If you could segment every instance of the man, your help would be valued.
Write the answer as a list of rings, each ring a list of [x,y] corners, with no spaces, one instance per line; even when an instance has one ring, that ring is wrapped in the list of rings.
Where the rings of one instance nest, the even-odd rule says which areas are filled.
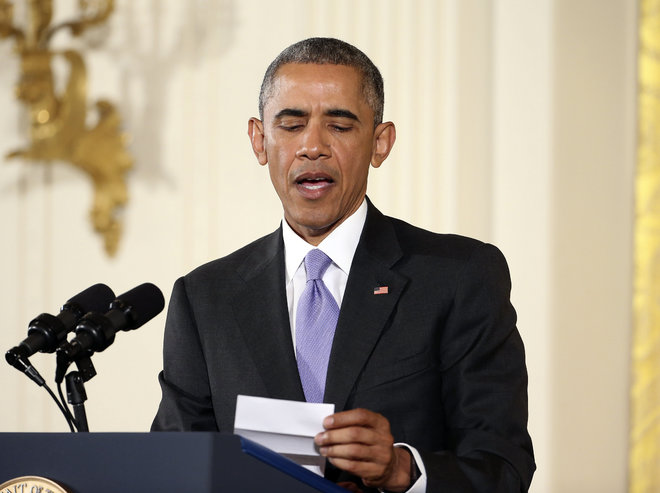
[[[506,262],[497,248],[465,237],[433,234],[382,214],[365,198],[369,166],[380,167],[395,142],[395,126],[383,120],[383,82],[375,65],[357,48],[335,39],[313,38],[291,45],[272,62],[264,77],[260,97],[260,119],[250,118],[247,129],[258,163],[268,166],[271,180],[284,208],[284,220],[279,230],[222,259],[205,264],[175,283],[168,314],[161,381],[163,396],[153,430],[232,430],[237,394],[335,403],[337,412],[323,422],[325,430],[314,439],[331,465],[325,475],[351,489],[422,492],[458,491],[509,492],[527,491],[535,466],[527,425],[527,380],[522,342],[515,326],[516,314],[509,301],[510,283]],[[311,277],[317,261],[324,265]]]

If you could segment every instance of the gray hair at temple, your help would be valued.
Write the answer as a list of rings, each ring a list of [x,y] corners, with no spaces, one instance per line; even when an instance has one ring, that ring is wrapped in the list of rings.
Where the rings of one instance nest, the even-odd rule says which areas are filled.
[[[382,77],[378,69],[364,53],[352,45],[338,39],[316,37],[300,41],[290,46],[280,53],[271,63],[267,69],[263,79],[259,96],[259,115],[262,120],[265,105],[273,93],[273,85],[279,68],[287,63],[310,64],[323,64],[342,65],[355,68],[361,75],[362,81],[362,91],[367,103],[374,113],[374,127],[382,122],[384,103],[384,89]]]

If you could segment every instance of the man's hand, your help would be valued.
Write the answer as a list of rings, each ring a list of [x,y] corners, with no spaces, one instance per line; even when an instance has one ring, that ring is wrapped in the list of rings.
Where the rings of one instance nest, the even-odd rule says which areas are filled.
[[[411,465],[410,454],[406,449],[393,447],[394,440],[391,434],[389,422],[384,416],[365,409],[355,409],[334,414],[325,418],[323,425],[326,431],[320,433],[314,438],[321,454],[337,467],[361,478],[365,486],[382,488],[394,492],[402,492],[409,488],[411,480]]]

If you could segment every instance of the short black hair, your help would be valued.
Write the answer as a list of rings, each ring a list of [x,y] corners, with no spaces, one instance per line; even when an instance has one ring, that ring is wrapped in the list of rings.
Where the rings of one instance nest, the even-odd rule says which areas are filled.
[[[364,53],[354,46],[341,40],[334,38],[315,37],[300,41],[286,48],[273,60],[267,69],[263,79],[259,96],[259,114],[262,121],[264,107],[268,99],[272,96],[273,86],[279,68],[288,63],[309,64],[327,64],[348,66],[357,69],[362,79],[362,91],[367,103],[374,113],[374,127],[382,122],[384,103],[384,87],[382,77],[378,69],[374,64]]]

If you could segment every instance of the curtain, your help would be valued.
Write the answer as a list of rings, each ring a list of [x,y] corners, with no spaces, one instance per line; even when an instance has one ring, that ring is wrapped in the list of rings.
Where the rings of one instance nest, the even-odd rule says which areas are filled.
[[[640,4],[638,78],[638,147],[636,179],[635,230],[635,255],[633,317],[631,415],[630,476],[630,493],[660,492],[660,0],[642,0]]]

